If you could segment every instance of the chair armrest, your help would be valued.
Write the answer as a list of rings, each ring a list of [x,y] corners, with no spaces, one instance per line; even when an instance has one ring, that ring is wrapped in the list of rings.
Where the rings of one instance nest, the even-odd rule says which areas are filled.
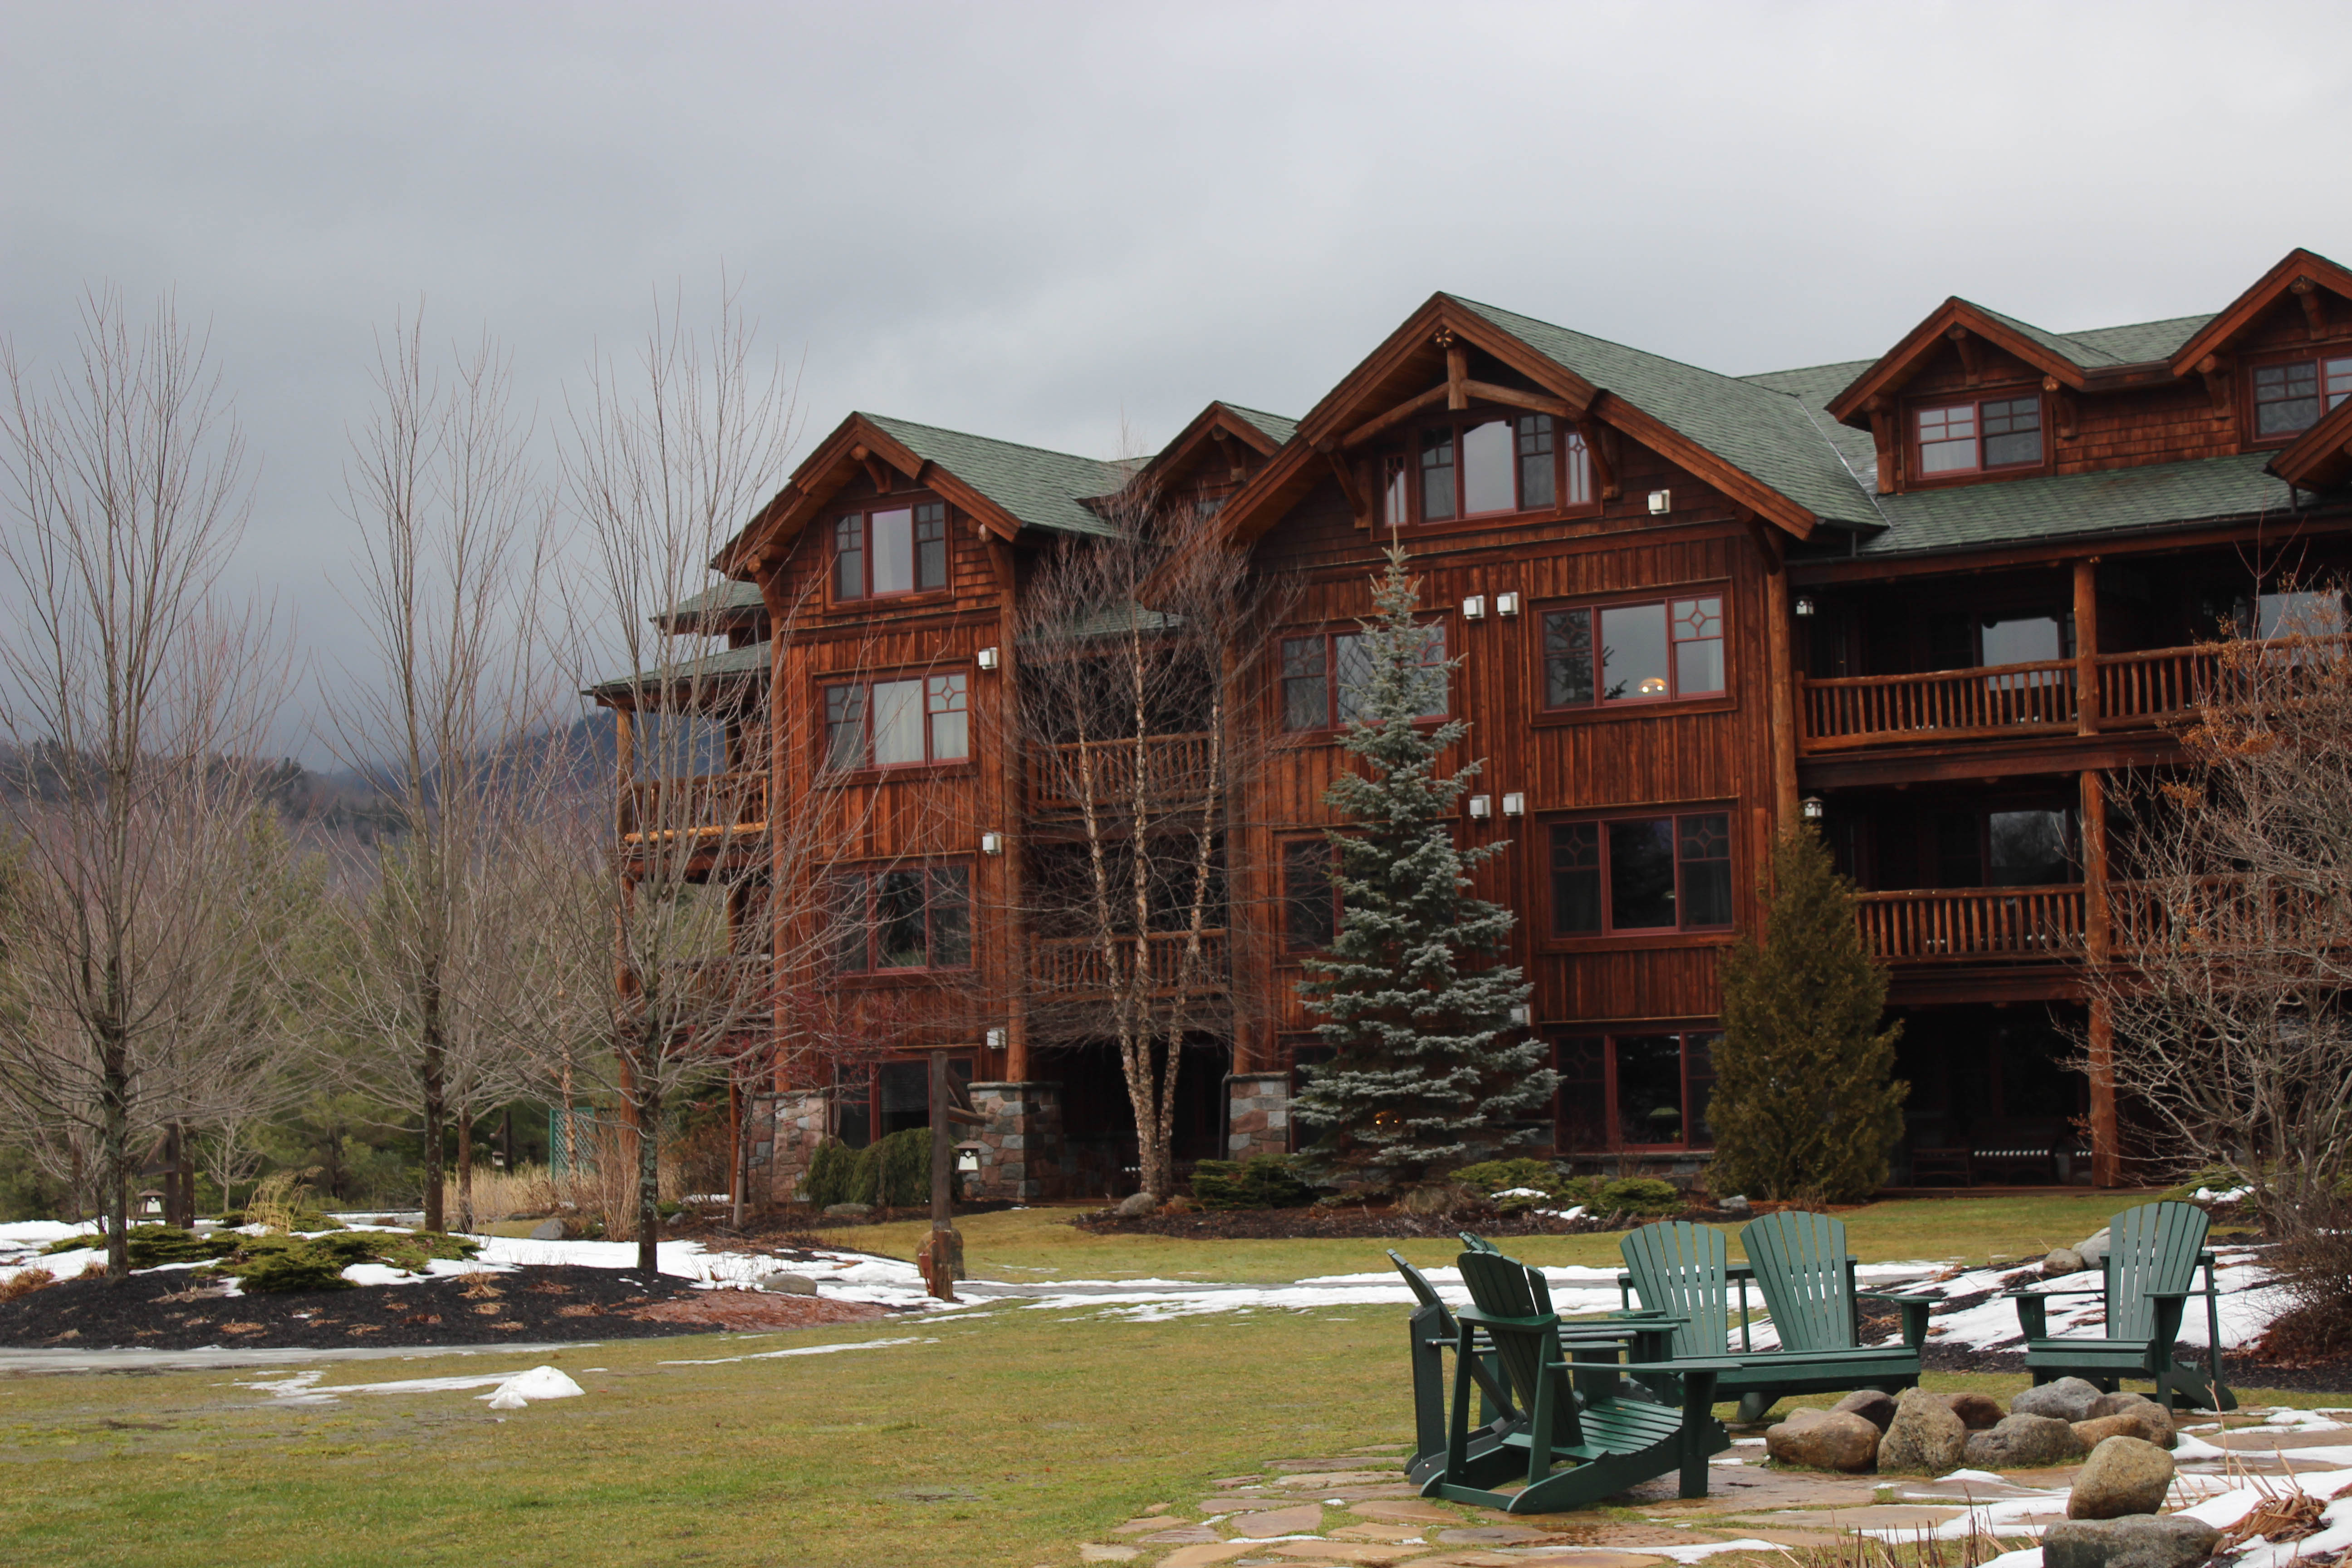
[[[1741,1370],[1748,1363],[1740,1357],[1696,1357],[1660,1363],[1620,1363],[1617,1369],[1620,1373],[1637,1374],[1682,1374],[1696,1372],[1730,1372]]]
[[[2024,1298],[2043,1299],[2075,1296],[2097,1296],[2105,1294],[2104,1288],[2095,1289],[2084,1288],[2050,1290],[2021,1289],[2000,1292],[2001,1299],[2018,1299]]]
[[[1935,1298],[1873,1291],[1857,1291],[1854,1298],[1895,1305],[1901,1315],[1901,1333],[1906,1345],[1914,1350],[1921,1349],[1927,1336],[1930,1314]]]

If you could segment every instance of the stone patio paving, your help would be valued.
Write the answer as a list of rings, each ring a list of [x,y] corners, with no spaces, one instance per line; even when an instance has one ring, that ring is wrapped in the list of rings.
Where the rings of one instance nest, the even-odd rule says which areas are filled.
[[[1736,1446],[1711,1463],[1708,1498],[1682,1500],[1670,1476],[1620,1495],[1605,1509],[1514,1517],[1491,1510],[1422,1499],[1403,1476],[1406,1445],[1275,1460],[1256,1473],[1219,1479],[1196,1503],[1163,1502],[1074,1550],[1076,1563],[1132,1563],[1139,1568],[1296,1568],[1315,1564],[1408,1565],[1412,1568],[1647,1568],[1722,1555],[1726,1568],[1766,1554],[1786,1568],[1780,1548],[1833,1545],[1848,1531],[1928,1531],[1965,1515],[1968,1504],[2047,1497],[2047,1510],[2026,1507],[2003,1522],[2032,1529],[2063,1519],[2076,1465],[2005,1474],[1999,1480],[1861,1476],[1767,1468],[1759,1427],[1734,1428]],[[2264,1426],[2257,1410],[2203,1426],[2185,1415],[2183,1433],[2224,1452],[2221,1458],[2182,1457],[2182,1477],[2276,1474],[2310,1468],[2326,1448],[2326,1468],[2346,1468],[2352,1430]],[[1041,1562],[1038,1568],[1062,1568],[1066,1556]]]

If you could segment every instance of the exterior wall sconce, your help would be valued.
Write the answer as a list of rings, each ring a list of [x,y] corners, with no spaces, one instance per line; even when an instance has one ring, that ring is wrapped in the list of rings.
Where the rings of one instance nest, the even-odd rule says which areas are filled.
[[[980,844],[981,852],[984,855],[998,856],[1003,854],[1005,847],[1005,837],[999,831],[987,831],[981,834]]]
[[[1647,500],[1649,513],[1655,515],[1664,515],[1672,510],[1672,495],[1669,489],[1649,491]]]
[[[1804,797],[1801,807],[1803,819],[1809,822],[1818,822],[1823,819],[1825,813],[1825,804],[1818,795]]]
[[[981,1168],[981,1154],[982,1146],[976,1143],[963,1143],[956,1146],[957,1161],[956,1168],[959,1173],[967,1175],[979,1174]]]
[[[1000,664],[1000,652],[997,647],[992,646],[979,649],[976,658],[976,662],[979,668],[991,671],[996,670]]]
[[[1461,611],[1464,617],[1469,620],[1484,619],[1486,614],[1486,601],[1485,595],[1470,595],[1461,600]]]
[[[1492,816],[1492,798],[1489,795],[1472,795],[1468,800],[1468,815],[1474,819],[1486,819]]]
[[[1530,1008],[1524,1005],[1513,1006],[1509,1011],[1509,1020],[1513,1025],[1524,1026],[1529,1024],[1531,1020]]]
[[[1810,596],[1801,595],[1794,599],[1792,606],[1792,614],[1800,617],[1811,617],[1816,614],[1815,601]]]
[[[1514,792],[1505,794],[1502,797],[1502,811],[1505,817],[1524,817],[1526,811],[1526,795],[1522,793]]]
[[[991,1050],[1002,1050],[1005,1048],[1007,1038],[1007,1031],[1002,1027],[992,1027],[985,1030],[984,1040],[986,1047]]]
[[[1521,611],[1522,596],[1517,591],[1497,594],[1496,601],[1496,613],[1501,616],[1509,617],[1517,616]]]

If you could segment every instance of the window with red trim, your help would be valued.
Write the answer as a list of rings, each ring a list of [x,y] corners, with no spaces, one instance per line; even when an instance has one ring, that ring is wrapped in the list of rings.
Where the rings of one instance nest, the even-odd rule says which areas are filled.
[[[1339,926],[1339,892],[1335,876],[1338,849],[1328,839],[1293,840],[1283,849],[1283,944],[1287,952],[1307,952],[1327,950],[1334,941]]]
[[[1552,936],[1563,938],[1647,931],[1723,930],[1733,924],[1729,816],[1714,812],[1665,816],[1617,818],[1553,823],[1549,827],[1548,857]]]
[[[836,520],[834,541],[834,596],[837,601],[873,598],[943,589],[949,584],[945,504],[934,501],[849,514]]]
[[[2255,367],[2252,380],[2256,439],[2292,436],[2315,426],[2323,415],[2352,397],[2352,354],[2334,354]]]
[[[1547,611],[1542,617],[1545,707],[1561,710],[1721,695],[1727,688],[1722,595],[1708,595],[1665,601]]]
[[[1530,414],[1475,418],[1421,428],[1406,455],[1392,456],[1382,460],[1383,520],[1391,525],[1444,522],[1475,517],[1552,508],[1564,496],[1566,505],[1581,506],[1591,500],[1589,457],[1580,432],[1561,426],[1549,414]]]
[[[971,959],[969,867],[961,865],[936,865],[864,872],[839,872],[831,878],[835,969],[843,973],[970,968]]]
[[[833,772],[923,765],[967,759],[970,755],[968,674],[960,672],[823,686],[825,730],[825,765]]]
[[[2043,443],[2041,402],[2038,395],[1954,402],[1913,411],[1919,475],[1927,478],[2036,465],[2043,459]]]
[[[1279,679],[1283,730],[1295,732],[1338,728],[1358,717],[1372,670],[1362,633],[1325,631],[1281,639]],[[1424,626],[1425,639],[1421,653],[1421,718],[1444,718],[1448,709],[1444,627],[1440,624]]]
[[[1715,1030],[1670,1029],[1651,1033],[1554,1037],[1556,1066],[1562,1080],[1557,1097],[1559,1146],[1562,1152],[1637,1148],[1706,1148],[1713,1143],[1706,1114],[1715,1081],[1711,1052],[1722,1037]]]

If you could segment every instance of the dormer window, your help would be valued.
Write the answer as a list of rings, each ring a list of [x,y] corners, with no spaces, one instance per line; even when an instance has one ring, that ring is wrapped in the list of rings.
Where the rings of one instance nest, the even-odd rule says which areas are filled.
[[[2037,465],[2042,460],[2043,449],[2040,401],[2037,395],[1973,401],[1917,409],[1914,417],[1921,476],[1927,478]]]
[[[1553,508],[1563,492],[1569,505],[1585,505],[1591,500],[1587,455],[1581,436],[1572,430],[1563,433],[1550,415],[1532,414],[1453,423],[1421,430],[1414,447],[1410,488],[1406,459],[1389,458],[1383,472],[1384,514],[1388,524],[1431,523]],[[1408,510],[1417,502],[1417,516]]]
[[[2252,374],[2256,439],[2295,435],[2315,425],[2326,410],[2333,409],[2352,396],[2352,353],[2302,360],[2257,367]]]
[[[945,589],[949,581],[945,505],[935,501],[852,514],[837,519],[835,533],[834,597],[837,600],[856,600]]]

